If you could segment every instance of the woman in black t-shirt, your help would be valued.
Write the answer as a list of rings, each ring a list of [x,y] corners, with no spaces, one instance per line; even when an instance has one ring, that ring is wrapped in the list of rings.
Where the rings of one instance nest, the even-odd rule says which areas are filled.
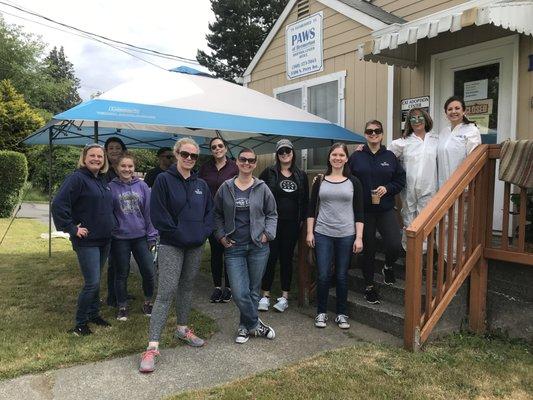
[[[282,295],[273,306],[276,311],[283,312],[288,306],[288,299],[292,278],[292,263],[294,251],[302,221],[306,218],[309,189],[307,175],[296,166],[293,144],[288,139],[281,139],[276,146],[276,164],[267,168],[260,174],[260,179],[264,180],[274,195],[277,204],[278,220],[276,239],[270,243],[270,254],[266,270],[262,282],[263,296],[259,303],[259,311],[267,311],[270,305],[270,293],[275,271],[275,266],[279,257],[280,262],[280,272]]]

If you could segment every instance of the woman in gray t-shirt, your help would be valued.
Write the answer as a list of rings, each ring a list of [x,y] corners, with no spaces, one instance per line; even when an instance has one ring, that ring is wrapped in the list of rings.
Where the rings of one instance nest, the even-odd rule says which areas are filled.
[[[363,206],[362,187],[360,181],[351,175],[347,165],[348,157],[348,151],[345,143],[336,143],[331,146],[328,154],[327,169],[325,175],[318,175],[313,182],[307,222],[307,243],[310,247],[315,248],[316,254],[318,274],[317,291],[317,315],[315,319],[315,326],[319,328],[325,328],[327,320],[327,302],[330,284],[330,269],[335,259],[336,294],[337,300],[336,310],[337,316],[335,321],[341,329],[348,329],[350,326],[347,320],[347,273],[352,252],[357,253],[361,252],[363,247],[362,239],[363,231]]]

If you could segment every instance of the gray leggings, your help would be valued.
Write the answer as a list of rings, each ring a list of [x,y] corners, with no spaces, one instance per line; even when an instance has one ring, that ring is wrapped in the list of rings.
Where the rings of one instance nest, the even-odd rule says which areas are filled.
[[[189,249],[184,249],[166,245],[160,245],[158,252],[159,261],[158,262],[159,267],[158,288],[157,295],[150,320],[149,341],[159,342],[162,331],[166,323],[169,311],[173,297],[176,296],[176,303],[177,325],[187,325],[192,299],[192,291],[194,283],[201,261],[203,246]]]

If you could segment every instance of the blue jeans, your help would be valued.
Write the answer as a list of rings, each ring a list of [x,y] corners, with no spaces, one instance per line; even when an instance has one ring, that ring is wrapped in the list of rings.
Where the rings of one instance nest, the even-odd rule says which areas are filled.
[[[260,289],[262,278],[264,274],[269,254],[269,245],[259,247],[252,243],[244,245],[235,245],[225,249],[225,257],[226,267],[231,286],[233,298],[240,311],[240,328],[245,328],[250,331],[255,329],[258,324],[258,305],[260,297]]]
[[[110,248],[110,244],[102,246],[88,247],[78,246],[74,247],[84,280],[84,285],[79,295],[78,299],[76,317],[76,325],[86,324],[89,320],[99,315],[99,295],[101,271],[108,257]]]
[[[130,269],[130,253],[133,253],[134,258],[137,263],[142,279],[143,292],[146,300],[151,300],[153,295],[154,287],[154,274],[153,257],[150,251],[146,236],[133,239],[113,239],[111,247],[112,256],[116,266],[115,289],[118,307],[127,307],[127,281]]]
[[[315,247],[318,273],[317,294],[317,313],[327,313],[327,306],[332,268],[333,262],[335,266],[336,284],[336,296],[337,300],[336,309],[337,314],[347,314],[347,295],[348,291],[347,282],[347,273],[351,257],[355,235],[337,238],[328,236],[315,232]]]

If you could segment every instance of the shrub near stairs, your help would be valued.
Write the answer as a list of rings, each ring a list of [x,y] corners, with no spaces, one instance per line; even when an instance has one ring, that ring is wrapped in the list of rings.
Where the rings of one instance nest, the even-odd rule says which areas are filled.
[[[12,151],[0,151],[0,218],[10,217],[21,196],[23,186],[27,179],[28,175],[28,167],[26,158],[24,154]]]

